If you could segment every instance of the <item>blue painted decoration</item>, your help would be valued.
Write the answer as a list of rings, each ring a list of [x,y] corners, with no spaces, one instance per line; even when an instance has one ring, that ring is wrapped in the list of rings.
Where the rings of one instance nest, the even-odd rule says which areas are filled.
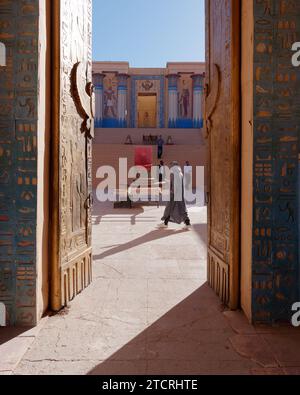
[[[36,279],[37,275],[36,266],[37,180],[37,148],[38,64],[39,0],[33,0],[26,2],[19,0],[8,0],[0,3],[0,41],[6,45],[7,51],[7,63],[5,67],[0,67],[0,216],[0,302],[4,303],[6,308],[8,325],[33,326],[36,322]]]
[[[288,6],[282,8],[281,1],[260,2],[256,1],[254,5],[254,24],[255,28],[254,43],[254,155],[253,203],[253,255],[252,278],[252,316],[254,322],[271,323],[283,321],[290,321],[292,304],[300,300],[299,287],[299,230],[298,226],[299,184],[298,162],[299,146],[300,104],[300,70],[292,66],[291,59],[292,54],[289,37],[293,37],[294,41],[300,41],[300,3],[290,1]]]
[[[163,76],[152,76],[146,75],[148,76],[131,76],[131,127],[135,128],[138,126],[136,123],[137,101],[136,100],[137,93],[136,90],[136,82],[140,80],[150,80],[148,81],[158,80],[160,83],[160,96],[159,119],[159,127],[164,129],[165,125],[165,77]]]

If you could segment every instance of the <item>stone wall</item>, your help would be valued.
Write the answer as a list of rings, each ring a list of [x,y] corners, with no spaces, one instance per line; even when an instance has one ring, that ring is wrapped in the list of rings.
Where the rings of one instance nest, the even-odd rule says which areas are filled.
[[[254,161],[253,196],[254,200],[253,217],[253,251],[252,274],[252,321],[270,323],[283,320],[290,320],[292,303],[300,300],[299,291],[300,284],[299,277],[298,240],[299,236],[298,227],[298,167],[300,108],[300,69],[293,67],[291,62],[292,54],[291,48],[294,41],[300,41],[300,1],[274,0],[265,1],[254,0]]]
[[[39,0],[9,0],[0,2],[0,41],[6,45],[7,67],[0,67],[0,302],[4,302],[7,312],[7,322],[11,325],[34,325],[37,319],[36,314],[36,238],[37,178],[37,123],[38,101],[38,67],[39,49],[38,45],[39,15]]]

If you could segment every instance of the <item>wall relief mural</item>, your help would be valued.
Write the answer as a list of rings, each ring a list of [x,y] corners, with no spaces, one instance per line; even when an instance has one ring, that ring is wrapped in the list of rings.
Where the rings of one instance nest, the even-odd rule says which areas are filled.
[[[117,99],[118,81],[116,75],[113,73],[107,73],[105,78],[104,79],[104,118],[108,118],[113,119],[117,118]]]
[[[191,119],[192,117],[192,107],[193,87],[193,83],[191,78],[191,74],[187,74],[189,75],[182,75],[179,80],[178,104],[178,112],[179,118],[186,119]]]
[[[56,214],[52,224],[51,286],[51,307],[54,311],[58,311],[67,304],[91,282],[92,269],[91,262],[91,158],[94,117],[94,99],[91,62],[92,58],[91,42],[92,20],[92,0],[53,0],[55,9],[54,16],[55,30],[60,32],[59,37],[54,36],[59,56],[55,56],[58,72],[55,76],[58,88],[54,90],[53,104],[59,103],[54,115],[53,154],[53,181],[52,212]]]

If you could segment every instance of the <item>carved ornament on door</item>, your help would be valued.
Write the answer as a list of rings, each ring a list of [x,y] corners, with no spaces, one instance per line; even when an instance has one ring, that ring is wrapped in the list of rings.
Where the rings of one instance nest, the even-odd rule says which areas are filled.
[[[88,69],[91,65],[88,65],[84,62],[79,62],[74,65],[72,72],[72,93],[76,107],[78,112],[84,120],[81,128],[82,132],[85,132],[90,138],[94,138],[94,130],[93,125],[95,113],[95,99],[94,86],[90,80],[89,82],[88,75],[90,74]]]

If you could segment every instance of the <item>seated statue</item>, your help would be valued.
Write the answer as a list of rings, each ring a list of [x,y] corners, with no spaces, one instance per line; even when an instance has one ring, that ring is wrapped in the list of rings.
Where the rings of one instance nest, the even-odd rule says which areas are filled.
[[[125,144],[130,145],[134,144],[133,143],[130,135],[128,135],[126,139]]]
[[[167,143],[165,144],[170,145],[174,145],[174,143],[171,136],[168,136]]]

